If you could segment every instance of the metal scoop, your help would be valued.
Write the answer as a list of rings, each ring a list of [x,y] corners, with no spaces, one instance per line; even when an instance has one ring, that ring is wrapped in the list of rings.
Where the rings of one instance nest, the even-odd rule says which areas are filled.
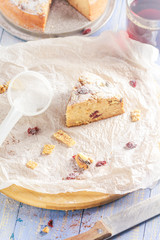
[[[12,79],[9,85],[7,94],[9,102],[11,106],[11,108],[8,114],[1,124],[0,127],[0,147],[14,126],[20,119],[23,116],[35,116],[40,114],[44,112],[49,106],[51,102],[52,98],[52,87],[51,87],[49,82],[42,74],[32,71],[26,71],[19,74]]]

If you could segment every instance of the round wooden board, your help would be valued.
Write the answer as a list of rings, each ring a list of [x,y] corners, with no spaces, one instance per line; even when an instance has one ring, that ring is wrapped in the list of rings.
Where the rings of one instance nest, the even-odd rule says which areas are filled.
[[[122,197],[122,195],[112,195],[94,192],[85,192],[85,191],[70,193],[50,194],[46,194],[37,192],[30,190],[24,188],[16,185],[11,186],[0,191],[0,192],[9,197],[15,200],[32,206],[49,209],[58,210],[73,210],[90,208],[106,204]]]

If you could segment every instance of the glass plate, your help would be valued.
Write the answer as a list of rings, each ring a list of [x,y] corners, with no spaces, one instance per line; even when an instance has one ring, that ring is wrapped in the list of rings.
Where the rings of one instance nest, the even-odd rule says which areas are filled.
[[[26,40],[35,40],[44,38],[55,37],[60,37],[78,35],[82,35],[82,32],[86,29],[90,28],[91,32],[85,35],[89,35],[95,32],[105,24],[110,18],[111,17],[115,7],[116,0],[108,0],[107,6],[105,11],[101,17],[100,17],[96,20],[92,22],[87,19],[83,16],[71,6],[70,6],[66,0],[55,0],[51,7],[50,12],[47,23],[46,28],[44,33],[28,30],[18,26],[13,23],[8,19],[4,16],[2,12],[0,14],[0,26],[13,35],[19,38]]]

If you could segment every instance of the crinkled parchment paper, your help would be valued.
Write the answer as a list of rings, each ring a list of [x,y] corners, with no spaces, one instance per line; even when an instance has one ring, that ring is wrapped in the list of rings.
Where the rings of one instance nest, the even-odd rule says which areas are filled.
[[[72,37],[55,39],[43,40],[33,42],[23,43],[9,47],[0,47],[0,83],[10,80],[14,76],[27,68],[44,74],[51,82],[53,89],[53,100],[51,105],[47,111],[43,114],[35,117],[23,117],[16,125],[0,149],[0,189],[4,188],[12,184],[16,184],[33,190],[48,193],[58,193],[62,192],[86,190],[114,194],[123,194],[138,189],[147,187],[160,179],[160,153],[159,149],[160,133],[160,127],[159,123],[160,115],[160,109],[158,101],[158,89],[155,79],[159,70],[154,63],[158,54],[157,50],[151,46],[142,44],[128,39],[127,35],[123,32],[117,33],[105,32],[99,37],[94,38],[78,37]],[[79,76],[84,71],[88,71],[97,74],[105,79],[109,76],[112,82],[120,91],[124,98],[125,114],[83,126],[68,128],[65,125],[65,113],[66,107],[71,91]],[[75,170],[75,164],[71,157],[80,151],[94,159],[89,169],[84,171],[80,176],[80,180],[62,180]],[[59,129],[63,129],[76,141],[76,145],[70,148],[58,142],[50,136]],[[10,108],[6,94],[0,94],[0,122],[4,119]],[[56,146],[52,154],[48,156],[42,156],[41,153],[44,144],[55,144]],[[137,122],[131,122],[130,117],[130,112],[136,109],[141,109],[141,119]],[[38,135],[32,136],[27,135],[27,128],[37,126],[41,129]],[[29,159],[38,162],[38,167],[33,170],[26,167],[26,163]],[[134,141],[137,145],[136,149],[126,150],[124,147],[128,141]],[[95,167],[96,162],[104,160],[108,161],[106,165],[101,167]],[[136,80],[137,84],[136,88],[131,87],[128,82],[132,80]]]

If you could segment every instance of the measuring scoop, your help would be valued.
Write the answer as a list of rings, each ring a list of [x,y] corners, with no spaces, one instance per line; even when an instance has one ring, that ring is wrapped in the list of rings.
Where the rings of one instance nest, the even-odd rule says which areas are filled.
[[[8,114],[1,124],[0,127],[0,147],[14,126],[20,119],[23,116],[35,116],[40,114],[44,112],[49,106],[51,102],[52,98],[52,88],[49,82],[42,74],[32,71],[26,71],[17,75],[11,80],[9,85],[7,94],[9,102],[11,106],[11,108]]]

